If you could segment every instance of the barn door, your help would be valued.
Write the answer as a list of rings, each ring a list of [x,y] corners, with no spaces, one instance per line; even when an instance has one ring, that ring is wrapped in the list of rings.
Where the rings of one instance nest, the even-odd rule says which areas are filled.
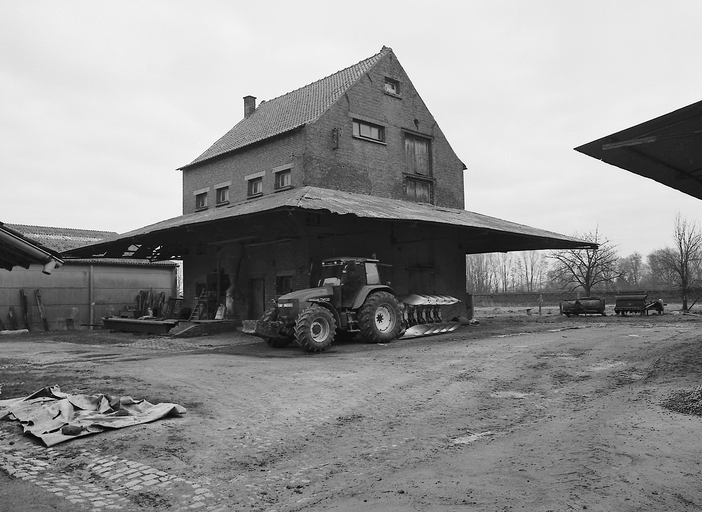
[[[265,310],[265,280],[261,277],[256,279],[250,279],[249,283],[248,318],[251,319],[258,319],[262,317]]]

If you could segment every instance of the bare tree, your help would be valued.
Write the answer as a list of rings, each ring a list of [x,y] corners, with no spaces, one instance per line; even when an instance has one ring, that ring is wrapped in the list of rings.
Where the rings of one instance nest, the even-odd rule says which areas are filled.
[[[508,290],[510,282],[510,276],[512,264],[512,255],[509,253],[494,253],[498,262],[498,277],[502,292],[506,293]]]
[[[643,272],[644,266],[641,253],[635,252],[629,256],[620,259],[618,263],[618,269],[620,273],[620,283],[629,288],[637,288],[640,286],[643,276]]]
[[[599,285],[611,283],[621,275],[617,267],[618,259],[616,248],[605,238],[600,235],[598,228],[593,232],[589,232],[582,235],[575,235],[580,239],[597,244],[597,248],[575,249],[569,249],[552,252],[549,257],[555,261],[551,273],[552,278],[564,288],[568,288],[572,291],[582,288],[588,297],[591,293],[592,289]]]
[[[702,234],[698,223],[681,218],[677,213],[673,232],[674,248],[665,248],[658,252],[662,265],[672,276],[681,293],[683,311],[688,311],[688,299],[693,288],[699,284],[699,268],[702,255]]]
[[[541,253],[537,251],[525,251],[521,253],[523,265],[526,289],[527,292],[534,292],[537,285],[540,287],[541,273],[543,270],[543,259]]]
[[[665,262],[666,258],[663,248],[650,253],[647,257],[648,276],[647,280],[651,286],[665,288],[675,286],[675,272],[668,268]]]
[[[466,277],[468,290],[473,294],[484,294],[493,292],[497,285],[494,258],[494,254],[472,254],[466,256]]]

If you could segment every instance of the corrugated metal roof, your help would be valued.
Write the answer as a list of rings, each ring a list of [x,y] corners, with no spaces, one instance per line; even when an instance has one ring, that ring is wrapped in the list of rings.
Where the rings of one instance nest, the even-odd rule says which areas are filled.
[[[105,243],[120,240],[127,240],[176,228],[201,224],[281,209],[322,210],[341,215],[353,215],[361,218],[410,221],[469,228],[475,228],[505,233],[556,240],[583,245],[588,243],[572,237],[464,210],[454,209],[423,204],[308,186],[261,197],[257,199],[222,207],[184,215],[156,223],[103,241]]]
[[[577,151],[665,185],[702,200],[702,101],[701,101],[575,148]]]
[[[204,161],[286,132],[312,122],[318,118],[340,98],[354,83],[383,57],[393,50],[384,46],[379,53],[354,65],[308,85],[279,97],[261,103],[249,117],[243,119],[192,162],[179,169],[183,169]]]

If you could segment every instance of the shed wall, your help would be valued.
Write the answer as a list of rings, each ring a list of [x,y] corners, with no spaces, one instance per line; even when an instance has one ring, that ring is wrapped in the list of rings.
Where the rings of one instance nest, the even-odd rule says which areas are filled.
[[[41,274],[41,266],[32,266],[29,270],[15,268],[11,272],[3,271],[0,275],[0,320],[10,329],[10,323],[8,314],[10,306],[14,307],[16,314],[21,315],[21,307],[20,290],[24,290],[27,297],[29,322],[33,330],[44,330],[34,291],[39,289],[51,330],[59,330],[66,329],[66,319],[72,319],[76,328],[93,323],[100,323],[101,317],[115,315],[126,306],[135,304],[139,291],[153,289],[154,293],[164,292],[167,298],[176,297],[176,268],[168,266],[141,267],[137,266],[113,266],[66,263],[62,268],[53,271],[51,275]],[[19,320],[19,327],[23,327],[23,322]],[[91,319],[91,308],[94,314]]]

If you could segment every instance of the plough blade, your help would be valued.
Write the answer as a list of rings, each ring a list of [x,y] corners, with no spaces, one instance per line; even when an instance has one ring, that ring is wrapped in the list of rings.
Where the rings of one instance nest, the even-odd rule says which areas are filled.
[[[403,320],[408,327],[401,339],[411,338],[445,333],[455,331],[461,324],[458,322],[444,322],[441,317],[440,312],[440,307],[453,305],[461,301],[453,297],[444,295],[424,295],[412,294],[407,296],[401,297],[404,307],[404,311]]]
[[[400,338],[401,339],[406,339],[446,333],[454,331],[460,327],[460,322],[447,322],[449,323],[429,324],[419,324],[408,328]]]

